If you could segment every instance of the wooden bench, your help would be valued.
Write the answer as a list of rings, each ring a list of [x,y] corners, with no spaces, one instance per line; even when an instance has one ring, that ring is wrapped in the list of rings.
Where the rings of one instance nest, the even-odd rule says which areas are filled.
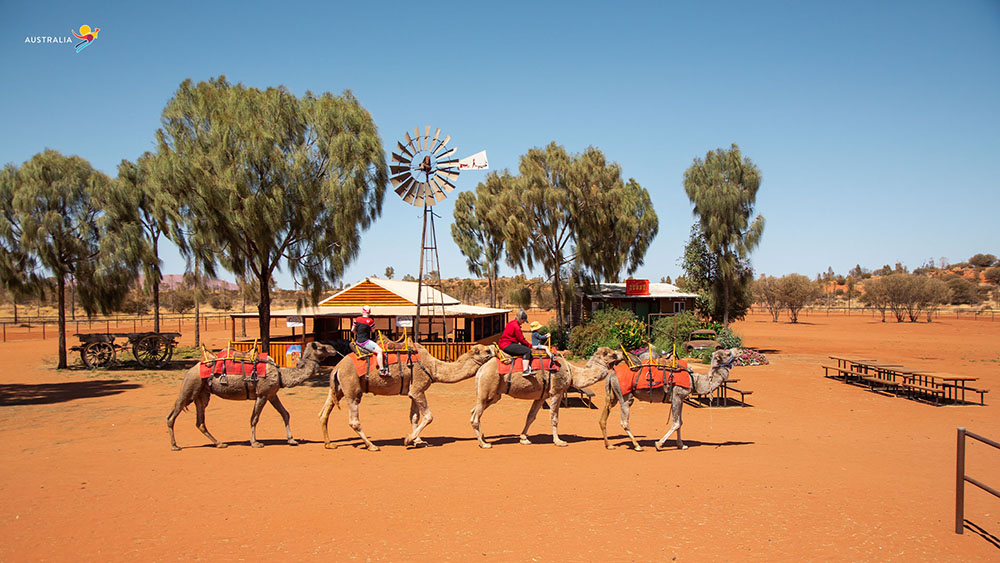
[[[595,397],[595,393],[588,389],[580,389],[571,385],[563,396],[560,406],[567,407],[570,393],[579,393],[581,402],[588,408],[594,409],[596,406],[593,401],[593,397]]]
[[[870,375],[862,375],[860,377],[861,381],[867,382],[871,391],[878,392],[877,387],[879,387],[886,391],[898,392],[900,387],[901,383],[893,380]]]
[[[984,399],[985,394],[990,391],[987,389],[980,389],[969,387],[965,387],[965,391],[973,393],[978,393],[980,396],[980,404],[985,406]]]
[[[849,376],[859,379],[868,376],[865,373],[851,369],[838,367],[837,366],[821,365],[825,372],[825,377],[832,378],[840,378],[847,382]],[[835,372],[835,375],[831,376],[828,374],[831,370]]]
[[[747,406],[745,399],[745,395],[750,395],[754,392],[751,390],[744,390],[731,386],[727,384],[724,384],[727,392],[730,391],[740,394],[740,402],[743,407]],[[725,396],[726,401],[728,401],[728,396]]]
[[[940,400],[944,398],[946,391],[943,386],[931,385],[909,382],[905,382],[900,385],[909,391],[912,399],[915,394],[922,394],[934,396],[934,403],[939,404]]]

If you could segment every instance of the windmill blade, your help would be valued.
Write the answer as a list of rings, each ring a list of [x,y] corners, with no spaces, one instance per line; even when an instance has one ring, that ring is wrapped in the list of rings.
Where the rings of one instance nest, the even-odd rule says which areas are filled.
[[[440,177],[444,177],[449,179],[453,181],[457,179],[459,175],[459,170],[452,168],[443,168],[439,167],[436,172]]]
[[[449,193],[457,187],[447,179],[441,176],[436,177],[436,179],[441,182],[442,182],[447,186],[442,188],[448,193]]]
[[[419,150],[423,150],[422,141],[421,135],[420,135],[419,131],[419,127],[415,127],[414,132],[414,136],[417,143],[417,149]]]
[[[405,202],[413,204],[416,195],[417,187],[420,184],[411,178],[411,180],[408,184],[406,191],[402,195],[402,197]]]
[[[430,126],[425,126],[424,139],[424,148],[428,150],[431,145],[430,140]]]
[[[457,152],[457,146],[450,149],[435,156],[436,160],[440,161],[452,156]]]
[[[412,184],[415,182],[411,177],[399,181],[395,190],[397,195],[404,196],[407,191],[412,188]]]
[[[439,149],[443,148],[450,140],[450,135],[447,135],[444,140],[440,142],[440,144],[433,148],[432,153],[436,153]]]
[[[397,147],[400,152],[408,157],[404,162],[408,162],[413,159],[414,154],[405,146],[401,143],[397,141]]]
[[[390,165],[390,174],[397,175],[403,172],[407,172],[411,169],[409,165]]]
[[[445,161],[439,161],[438,165],[438,169],[449,169],[456,168],[459,163],[459,159],[453,159]]]
[[[436,177],[432,180],[435,187],[435,199],[440,201],[446,198],[448,193],[450,193],[451,190],[447,185],[441,178]]]
[[[419,150],[414,143],[414,139],[410,137],[408,131],[405,135],[407,141],[407,145],[411,150],[410,152],[415,155]]]
[[[390,180],[393,186],[398,186],[402,183],[408,178],[413,178],[408,172],[405,172],[391,177]]]
[[[440,128],[436,128],[433,138],[430,142],[428,146],[431,147],[435,146],[437,142],[440,132]],[[431,151],[433,155],[433,150],[431,150]]]
[[[408,158],[394,152],[392,152],[392,158],[395,163],[407,165],[411,163],[412,157]]]

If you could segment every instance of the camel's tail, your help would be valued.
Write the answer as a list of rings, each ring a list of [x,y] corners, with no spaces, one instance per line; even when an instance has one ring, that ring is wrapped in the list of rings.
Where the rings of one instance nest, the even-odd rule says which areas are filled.
[[[327,398],[321,411],[319,416],[322,417],[331,404],[340,410],[339,401],[340,397],[339,380],[337,371],[332,371],[330,377],[331,383]]]

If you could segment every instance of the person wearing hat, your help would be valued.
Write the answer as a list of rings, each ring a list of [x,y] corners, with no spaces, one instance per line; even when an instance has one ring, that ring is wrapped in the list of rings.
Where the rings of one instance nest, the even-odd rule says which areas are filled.
[[[380,375],[385,376],[389,375],[388,371],[383,364],[383,353],[381,347],[372,339],[374,328],[374,319],[371,318],[371,310],[368,305],[364,305],[361,309],[362,315],[353,319],[351,330],[354,335],[355,342],[359,347],[374,353],[376,358],[377,365]]]
[[[531,367],[531,346],[525,338],[520,326],[527,322],[527,313],[523,310],[519,310],[514,319],[507,323],[498,342],[498,347],[504,352],[515,357],[520,356],[524,358],[524,364],[523,375],[528,376],[533,374]]]
[[[546,345],[549,335],[540,332],[542,325],[537,321],[533,321],[529,324],[532,331],[532,349],[536,349],[543,350],[552,360],[552,354],[550,348]]]

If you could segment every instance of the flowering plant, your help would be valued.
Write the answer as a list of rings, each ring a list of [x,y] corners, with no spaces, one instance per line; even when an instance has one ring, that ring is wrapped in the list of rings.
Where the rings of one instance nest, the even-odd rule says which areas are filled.
[[[747,366],[768,365],[769,362],[765,355],[755,350],[749,349],[743,349],[741,353],[737,358],[733,365],[740,366]]]

